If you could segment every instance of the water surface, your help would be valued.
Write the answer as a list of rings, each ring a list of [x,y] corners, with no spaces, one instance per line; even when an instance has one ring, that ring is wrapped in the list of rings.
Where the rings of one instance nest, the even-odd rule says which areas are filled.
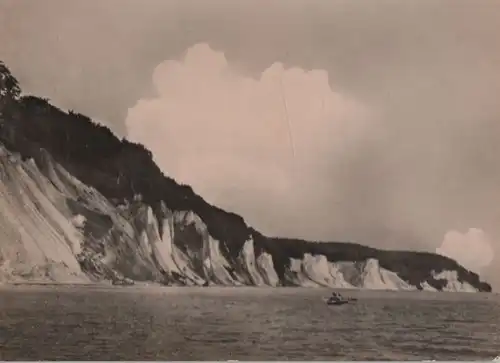
[[[340,306],[327,306],[322,299],[331,292],[323,289],[207,288],[126,287],[118,288],[79,286],[34,287],[19,286],[0,289],[0,360],[223,360],[228,359],[251,360],[409,360],[433,359],[438,360],[490,360],[500,353],[500,300],[496,294],[458,294],[446,293],[353,291],[343,294],[360,298],[356,303]]]

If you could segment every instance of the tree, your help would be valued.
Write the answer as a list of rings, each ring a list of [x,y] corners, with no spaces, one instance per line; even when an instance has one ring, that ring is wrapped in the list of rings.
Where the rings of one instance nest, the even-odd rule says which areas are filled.
[[[19,84],[16,78],[12,75],[10,71],[6,66],[3,61],[0,61],[0,98],[8,97],[12,99],[19,99],[21,91]]]
[[[0,126],[3,118],[8,117],[9,106],[20,98],[21,91],[19,84],[17,80],[11,73],[4,63],[5,62],[0,61]]]

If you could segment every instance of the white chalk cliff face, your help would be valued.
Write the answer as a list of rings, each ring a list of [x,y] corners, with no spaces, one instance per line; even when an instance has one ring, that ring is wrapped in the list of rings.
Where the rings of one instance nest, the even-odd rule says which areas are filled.
[[[446,270],[439,273],[433,273],[433,277],[437,280],[442,280],[446,282],[446,284],[442,290],[448,292],[478,292],[473,286],[466,282],[459,281],[456,271],[446,271]]]
[[[363,262],[329,262],[325,256],[306,253],[300,258],[288,258],[283,277],[279,277],[272,254],[257,247],[250,235],[235,258],[229,259],[223,251],[225,242],[213,238],[201,218],[192,211],[172,211],[163,203],[161,207],[162,219],[157,217],[149,206],[138,200],[116,207],[96,190],[81,183],[45,153],[38,167],[33,160],[24,161],[0,145],[0,283],[21,282],[89,283],[104,282],[153,282],[169,285],[207,286],[212,285],[236,286],[245,285],[278,287],[285,285],[289,286],[374,289],[381,290],[416,290],[417,286],[412,286],[396,274],[381,267],[376,259],[369,259]],[[458,280],[457,271],[441,271],[434,274],[435,280],[444,280],[444,291],[478,291],[469,284]],[[426,280],[417,288],[425,290],[435,290]]]
[[[23,162],[2,147],[0,151],[0,281],[47,280],[55,280],[63,282],[70,282],[89,281],[82,271],[76,257],[82,250],[81,244],[83,237],[77,226],[73,225],[72,221],[74,216],[66,205],[64,195],[38,169],[33,161]]]

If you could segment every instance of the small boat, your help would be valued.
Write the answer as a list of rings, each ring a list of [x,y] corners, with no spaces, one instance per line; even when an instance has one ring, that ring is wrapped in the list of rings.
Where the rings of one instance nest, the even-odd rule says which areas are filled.
[[[326,301],[327,305],[343,305],[349,303],[349,300],[338,300],[330,298]]]
[[[350,302],[357,301],[357,299],[353,298],[345,298],[343,297],[338,293],[333,292],[331,297],[329,297],[326,301],[327,305],[342,305],[346,304]]]

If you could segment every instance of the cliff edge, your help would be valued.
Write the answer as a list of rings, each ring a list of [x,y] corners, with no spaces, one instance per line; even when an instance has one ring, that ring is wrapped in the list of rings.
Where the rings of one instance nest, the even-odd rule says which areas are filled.
[[[136,281],[151,281],[169,285],[210,285],[301,286],[400,290],[491,291],[491,286],[453,260],[431,253],[380,250],[353,243],[319,242],[267,237],[247,225],[242,217],[208,204],[188,186],[179,184],[163,174],[153,160],[152,154],[141,145],[118,138],[107,128],[78,113],[61,111],[44,99],[31,96],[22,96],[17,81],[0,61],[0,282],[32,281],[84,282],[111,281],[117,284],[130,284]]]

